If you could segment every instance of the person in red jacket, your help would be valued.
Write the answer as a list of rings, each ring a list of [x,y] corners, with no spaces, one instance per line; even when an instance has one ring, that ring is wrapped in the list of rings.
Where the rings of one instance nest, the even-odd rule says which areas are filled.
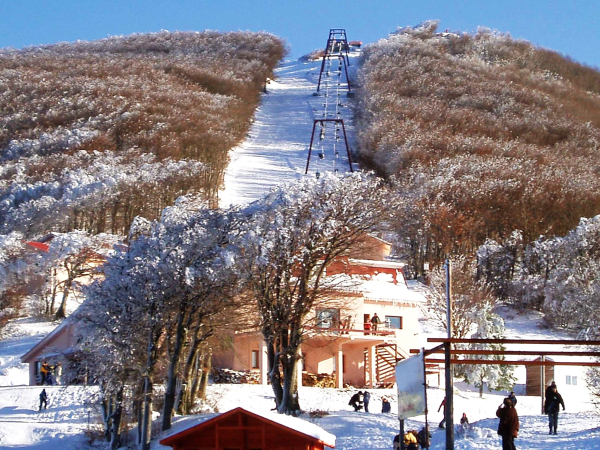
[[[517,437],[519,428],[519,420],[517,412],[512,402],[509,398],[505,398],[502,405],[496,410],[496,415],[500,420],[498,428],[498,433],[502,438],[502,450],[516,450],[514,439]]]

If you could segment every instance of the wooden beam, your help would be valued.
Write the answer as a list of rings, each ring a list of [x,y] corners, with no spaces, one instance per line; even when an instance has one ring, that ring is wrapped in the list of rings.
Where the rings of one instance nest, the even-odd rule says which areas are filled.
[[[452,343],[487,343],[510,344],[529,344],[552,345],[572,345],[595,346],[600,346],[600,341],[574,340],[531,340],[509,339],[483,339],[449,338],[428,338],[426,341],[436,343],[443,343],[447,342]]]
[[[462,359],[451,359],[449,364],[489,365],[513,365],[536,366],[577,366],[600,367],[600,362],[587,362],[579,361],[581,362],[547,361],[540,361],[522,360],[518,361],[496,360],[484,360]],[[426,363],[439,363],[437,364],[445,363],[445,359],[425,359]]]
[[[579,352],[579,351],[572,352],[568,351],[530,351],[508,350],[495,350],[453,349],[450,354],[457,355],[465,354],[468,355],[505,355],[528,356],[549,356],[553,355],[566,356],[591,356],[600,357],[600,352],[586,351]],[[433,349],[425,351],[425,355],[436,353],[442,354],[444,349],[439,349],[436,347]],[[411,348],[410,353],[420,353],[420,350]]]

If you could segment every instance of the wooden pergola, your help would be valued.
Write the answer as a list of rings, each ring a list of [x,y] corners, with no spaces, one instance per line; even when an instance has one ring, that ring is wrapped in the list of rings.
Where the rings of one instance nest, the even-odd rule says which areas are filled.
[[[600,357],[600,351],[567,351],[561,350],[557,351],[547,350],[498,350],[458,349],[452,348],[452,344],[505,344],[528,345],[554,345],[588,347],[600,347],[600,341],[582,340],[532,340],[510,339],[472,339],[450,338],[428,338],[428,342],[440,344],[432,349],[423,350],[426,364],[444,364],[446,380],[446,450],[454,450],[453,396],[452,365],[457,364],[484,365],[482,364],[497,365],[550,366],[579,366],[600,367],[600,362],[588,361],[546,361],[545,356],[586,357]],[[537,360],[517,360],[473,359],[468,357],[472,355],[489,356],[531,356],[542,357]],[[435,358],[430,355],[444,354],[444,358]],[[411,349],[410,353],[421,353],[419,349]]]

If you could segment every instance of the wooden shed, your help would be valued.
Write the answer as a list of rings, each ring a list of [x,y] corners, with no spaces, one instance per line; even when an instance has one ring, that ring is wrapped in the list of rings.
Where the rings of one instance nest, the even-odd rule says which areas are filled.
[[[268,414],[258,414],[239,407],[160,440],[160,445],[169,446],[176,450],[323,450],[327,447],[335,448],[335,437],[319,427],[309,422],[297,418],[273,413]]]
[[[554,366],[550,365],[546,365],[548,366],[526,366],[526,396],[541,396],[545,392],[545,388],[555,379],[554,370]],[[544,382],[545,386],[541,387],[542,380],[541,375],[542,367],[544,370]],[[554,361],[549,358],[545,358],[546,361]],[[536,361],[540,361],[541,357],[534,360]]]

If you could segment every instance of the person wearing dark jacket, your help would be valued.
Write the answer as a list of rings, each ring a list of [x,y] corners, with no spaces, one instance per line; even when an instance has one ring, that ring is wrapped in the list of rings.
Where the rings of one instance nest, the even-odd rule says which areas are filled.
[[[508,397],[512,402],[514,407],[516,407],[517,401],[517,399],[514,392],[511,392],[509,396]]]
[[[419,432],[417,438],[418,436],[418,442],[421,447],[425,449],[429,449],[431,442],[432,435],[430,431],[428,426],[424,426]]]
[[[548,398],[550,395],[553,389],[556,388],[556,382],[554,381],[553,380],[549,386],[548,385],[545,391],[545,398]]]
[[[500,420],[498,428],[498,433],[502,438],[502,450],[516,450],[514,439],[517,437],[519,428],[519,420],[517,412],[511,400],[507,398],[505,398],[502,405],[496,410],[496,415]]]
[[[557,390],[556,385],[554,385],[546,397],[544,406],[544,410],[547,415],[548,413],[549,421],[549,434],[557,434],[558,415],[559,415],[560,408],[561,404],[564,412],[565,408],[564,402],[562,397]]]
[[[359,411],[362,407],[362,403],[361,396],[362,398],[362,393],[363,392],[359,391],[352,396],[349,402],[349,404],[353,407],[355,412]]]
[[[39,396],[40,400],[39,409],[41,411],[43,405],[44,409],[47,409],[47,394],[45,389],[43,389]]]
[[[367,391],[364,391],[363,398],[364,409],[367,413],[369,412],[368,405],[369,407],[370,398],[371,394]]]
[[[382,401],[382,413],[390,413],[391,411],[391,405],[387,398],[383,396]]]

